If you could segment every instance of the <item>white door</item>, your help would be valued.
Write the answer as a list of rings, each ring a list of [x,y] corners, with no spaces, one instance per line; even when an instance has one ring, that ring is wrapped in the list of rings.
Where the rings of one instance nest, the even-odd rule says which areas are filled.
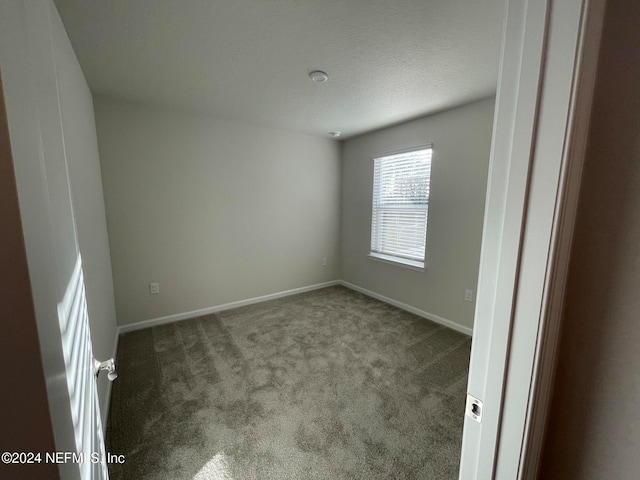
[[[79,463],[80,475],[82,479],[108,479],[108,475],[97,391],[96,376],[89,326],[81,257],[78,255],[76,264],[63,298],[58,307],[62,344],[66,368],[66,375],[75,437],[76,451],[79,455]]]
[[[73,458],[56,461],[62,479],[102,480],[108,479],[86,302],[84,281],[68,172],[65,136],[74,132],[64,132],[61,111],[60,82],[68,68],[65,62],[73,56],[64,31],[51,0],[3,0],[0,4],[0,64],[25,244],[51,418],[57,452],[76,452]]]

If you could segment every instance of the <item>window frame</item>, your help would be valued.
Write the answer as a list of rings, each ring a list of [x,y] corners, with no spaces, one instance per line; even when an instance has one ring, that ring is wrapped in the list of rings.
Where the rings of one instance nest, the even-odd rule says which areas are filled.
[[[429,208],[430,188],[433,159],[433,143],[428,143],[422,145],[376,154],[371,158],[374,164],[373,171],[373,180],[371,200],[371,219],[370,240],[368,256],[369,259],[420,271],[425,271],[427,264],[427,241]],[[422,260],[413,259],[381,251],[375,251],[374,246],[374,236],[381,234],[376,232],[376,212],[378,208],[376,204],[376,199],[380,196],[376,194],[377,178],[376,161],[380,160],[386,157],[391,157],[416,152],[425,151],[430,149],[429,160],[429,166],[427,180],[427,196],[425,212],[424,241],[424,252]]]

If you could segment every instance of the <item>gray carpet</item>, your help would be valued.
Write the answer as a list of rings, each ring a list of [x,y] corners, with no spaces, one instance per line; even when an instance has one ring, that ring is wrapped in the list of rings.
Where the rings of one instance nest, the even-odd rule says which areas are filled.
[[[117,361],[120,375],[113,387],[107,438],[107,451],[126,455],[126,464],[109,466],[112,479],[194,480],[381,479],[457,479],[470,345],[469,337],[342,287],[333,287],[126,334],[120,338]]]

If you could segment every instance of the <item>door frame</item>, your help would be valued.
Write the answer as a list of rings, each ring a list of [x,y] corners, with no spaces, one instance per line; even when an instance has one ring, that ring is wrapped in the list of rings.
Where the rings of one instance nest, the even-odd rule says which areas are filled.
[[[551,394],[562,305],[586,144],[605,0],[509,0],[506,15],[488,183],[468,392],[484,402],[482,424],[465,415],[460,474],[461,479],[490,479],[536,478],[545,429],[548,405]]]
[[[552,377],[561,307],[585,147],[604,0],[508,0],[490,166],[468,392],[485,402],[482,424],[465,417],[460,478],[534,478],[543,435]],[[35,55],[30,41],[43,39],[34,31],[33,19],[44,18],[43,2],[22,4],[12,0],[1,23],[8,46],[0,55],[9,63],[2,65],[7,75],[7,105],[15,157],[38,159],[16,164],[16,175],[32,188],[19,192],[29,264],[44,266],[51,273],[57,268],[52,254],[48,218],[36,205],[47,204],[41,168],[40,122],[34,97],[45,78],[34,78],[35,64],[21,60]],[[68,414],[63,407],[65,390],[59,375],[64,366],[61,351],[42,339],[55,323],[55,311],[45,307],[58,301],[40,280],[32,277],[34,299],[56,446],[60,450],[73,449]],[[78,471],[72,465],[60,466],[65,478],[78,478]],[[46,56],[44,47],[37,53]]]

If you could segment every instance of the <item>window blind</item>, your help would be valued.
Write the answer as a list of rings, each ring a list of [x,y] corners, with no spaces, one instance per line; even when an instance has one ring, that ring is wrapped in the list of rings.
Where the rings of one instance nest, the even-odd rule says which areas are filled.
[[[371,253],[424,263],[428,210],[432,149],[429,145],[418,150],[382,156],[374,159],[374,175],[372,221]]]

